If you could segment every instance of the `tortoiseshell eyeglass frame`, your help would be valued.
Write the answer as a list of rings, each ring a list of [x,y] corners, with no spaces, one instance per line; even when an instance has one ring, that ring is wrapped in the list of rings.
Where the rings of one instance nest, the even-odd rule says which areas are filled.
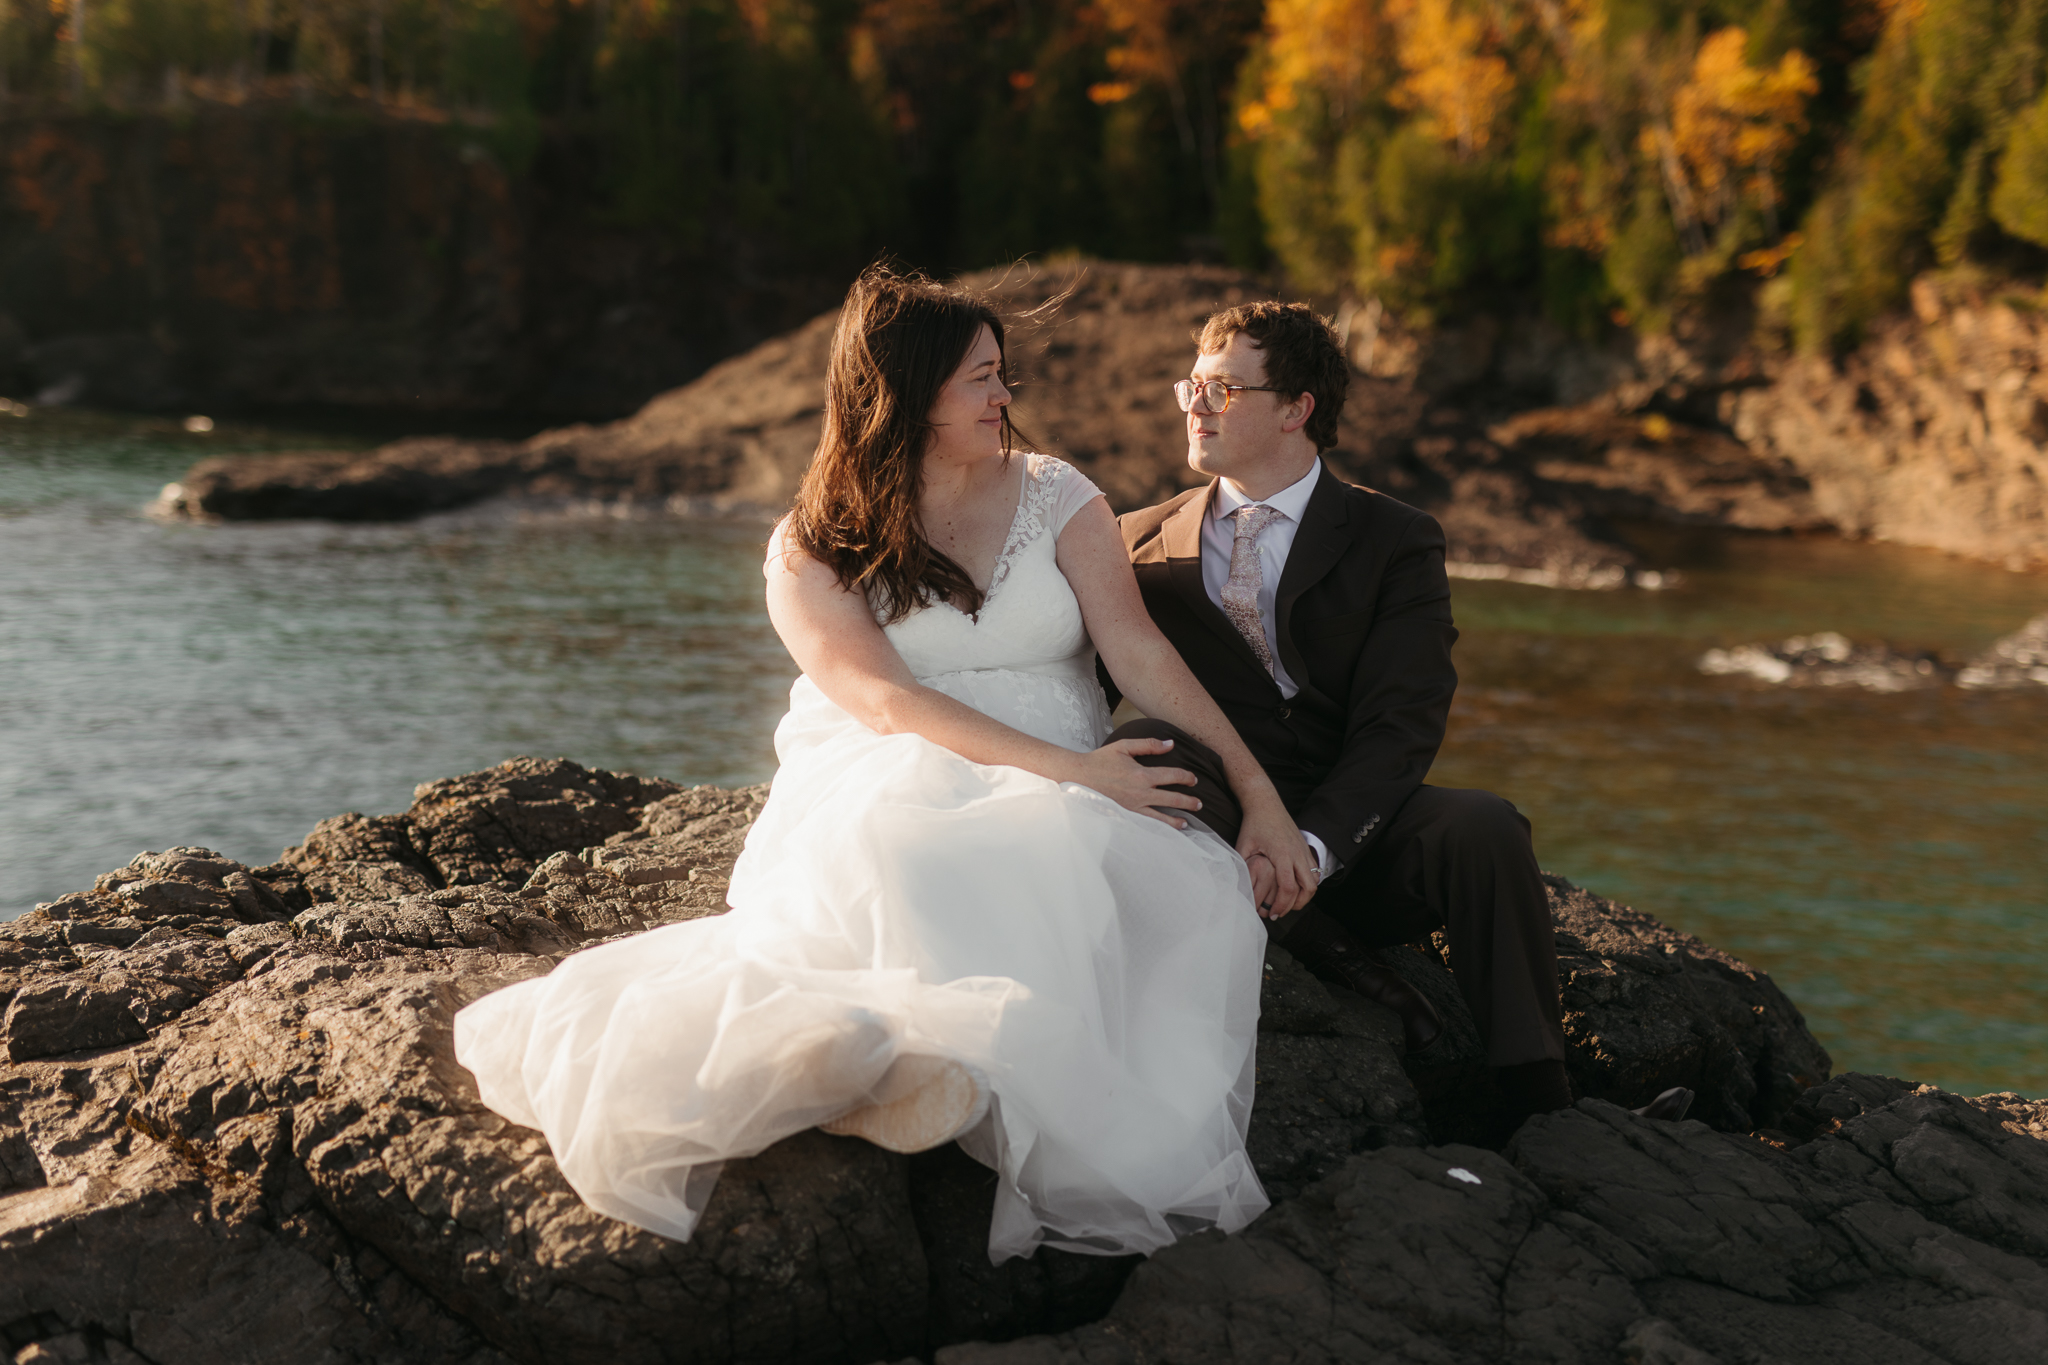
[[[1175,396],[1181,412],[1192,412],[1198,393],[1204,402],[1206,411],[1215,414],[1227,412],[1233,393],[1243,391],[1280,393],[1284,391],[1270,386],[1253,386],[1229,384],[1214,380],[1198,385],[1188,379],[1175,382],[1174,389]],[[1220,402],[1215,395],[1216,390],[1223,390]]]

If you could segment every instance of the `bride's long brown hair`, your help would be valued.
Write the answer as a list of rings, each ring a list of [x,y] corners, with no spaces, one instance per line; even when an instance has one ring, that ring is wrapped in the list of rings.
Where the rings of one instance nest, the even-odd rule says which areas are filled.
[[[1004,325],[994,310],[970,294],[877,263],[863,272],[848,293],[835,328],[828,367],[822,441],[799,487],[788,529],[794,543],[831,568],[844,588],[865,593],[888,623],[934,601],[949,601],[973,615],[984,597],[962,566],[929,543],[919,515],[924,459],[936,432],[928,417],[944,386],[952,379],[984,325],[1003,347]],[[1007,407],[1002,412],[1002,450],[1006,462],[1016,445]],[[999,358],[998,375],[1008,383]]]

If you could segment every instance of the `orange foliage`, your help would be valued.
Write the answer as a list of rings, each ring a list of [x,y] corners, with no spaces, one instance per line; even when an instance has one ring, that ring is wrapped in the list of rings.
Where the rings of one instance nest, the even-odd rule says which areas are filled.
[[[1269,129],[1276,114],[1294,107],[1308,90],[1320,93],[1338,117],[1395,81],[1387,96],[1398,106],[1421,112],[1432,134],[1470,154],[1486,148],[1515,91],[1514,75],[1499,52],[1500,36],[1488,20],[1459,10],[1453,0],[1269,0],[1266,9],[1267,64],[1263,89],[1240,108],[1243,131],[1257,137]]]
[[[1121,41],[1106,53],[1107,62],[1119,75],[1166,84],[1176,79],[1185,57],[1177,30],[1184,27],[1184,17],[1179,11],[1190,8],[1186,0],[1100,0],[1101,13],[1109,28]]]
[[[90,234],[93,221],[92,197],[96,187],[108,177],[104,159],[95,146],[84,144],[51,127],[42,126],[11,139],[7,151],[10,195],[15,206],[33,216],[41,232],[54,233],[65,223],[64,237],[73,243]]]
[[[1732,26],[1713,33],[1699,46],[1689,81],[1673,96],[1670,125],[1643,131],[1645,153],[1668,161],[1674,157],[1698,221],[1709,224],[1723,220],[1743,198],[1773,214],[1782,199],[1776,173],[1806,128],[1806,103],[1819,87],[1813,65],[1799,50],[1789,51],[1773,69],[1763,71],[1747,65],[1747,34]]]
[[[1267,65],[1264,88],[1240,108],[1240,124],[1245,132],[1256,137],[1267,131],[1276,114],[1294,107],[1306,91],[1319,90],[1337,112],[1361,101],[1373,91],[1391,45],[1380,0],[1268,0],[1265,22]]]
[[[1584,168],[1573,162],[1558,162],[1549,169],[1546,184],[1555,217],[1545,232],[1545,240],[1554,247],[1577,250],[1596,256],[1605,252],[1613,239],[1614,229],[1611,212],[1601,197],[1591,191]]]
[[[1778,245],[1749,252],[1740,256],[1737,263],[1743,269],[1753,271],[1762,276],[1769,277],[1775,275],[1805,242],[1803,234],[1795,231],[1787,234]]]

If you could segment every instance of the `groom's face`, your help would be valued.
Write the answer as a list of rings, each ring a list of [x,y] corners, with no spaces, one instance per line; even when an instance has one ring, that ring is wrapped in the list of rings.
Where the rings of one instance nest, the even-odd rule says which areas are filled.
[[[1283,453],[1283,395],[1264,392],[1240,391],[1231,393],[1226,411],[1214,412],[1200,401],[1185,415],[1189,465],[1204,476],[1242,479],[1260,472]],[[1245,333],[1234,333],[1222,350],[1198,355],[1189,374],[1197,384],[1213,380],[1254,389],[1267,385],[1263,354]]]

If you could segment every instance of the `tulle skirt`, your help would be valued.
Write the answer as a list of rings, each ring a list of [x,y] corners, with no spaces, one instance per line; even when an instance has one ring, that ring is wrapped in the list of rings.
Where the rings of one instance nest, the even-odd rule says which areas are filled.
[[[722,1161],[747,1156],[875,1097],[899,1056],[947,1057],[973,1066],[994,1093],[987,1116],[960,1143],[1000,1176],[989,1251],[997,1263],[1044,1245],[1103,1254],[1153,1251],[1198,1228],[1240,1229],[1268,1205],[1245,1153],[1264,938],[1242,861],[1214,835],[1137,816],[1092,791],[1011,768],[975,765],[912,734],[884,737],[815,710],[787,718],[777,740],[785,761],[732,879],[729,914],[670,926],[573,955],[549,975],[490,994],[457,1014],[456,1049],[491,1109],[546,1134],[563,1175],[592,1208],[641,1227],[686,1240],[708,1201]]]

